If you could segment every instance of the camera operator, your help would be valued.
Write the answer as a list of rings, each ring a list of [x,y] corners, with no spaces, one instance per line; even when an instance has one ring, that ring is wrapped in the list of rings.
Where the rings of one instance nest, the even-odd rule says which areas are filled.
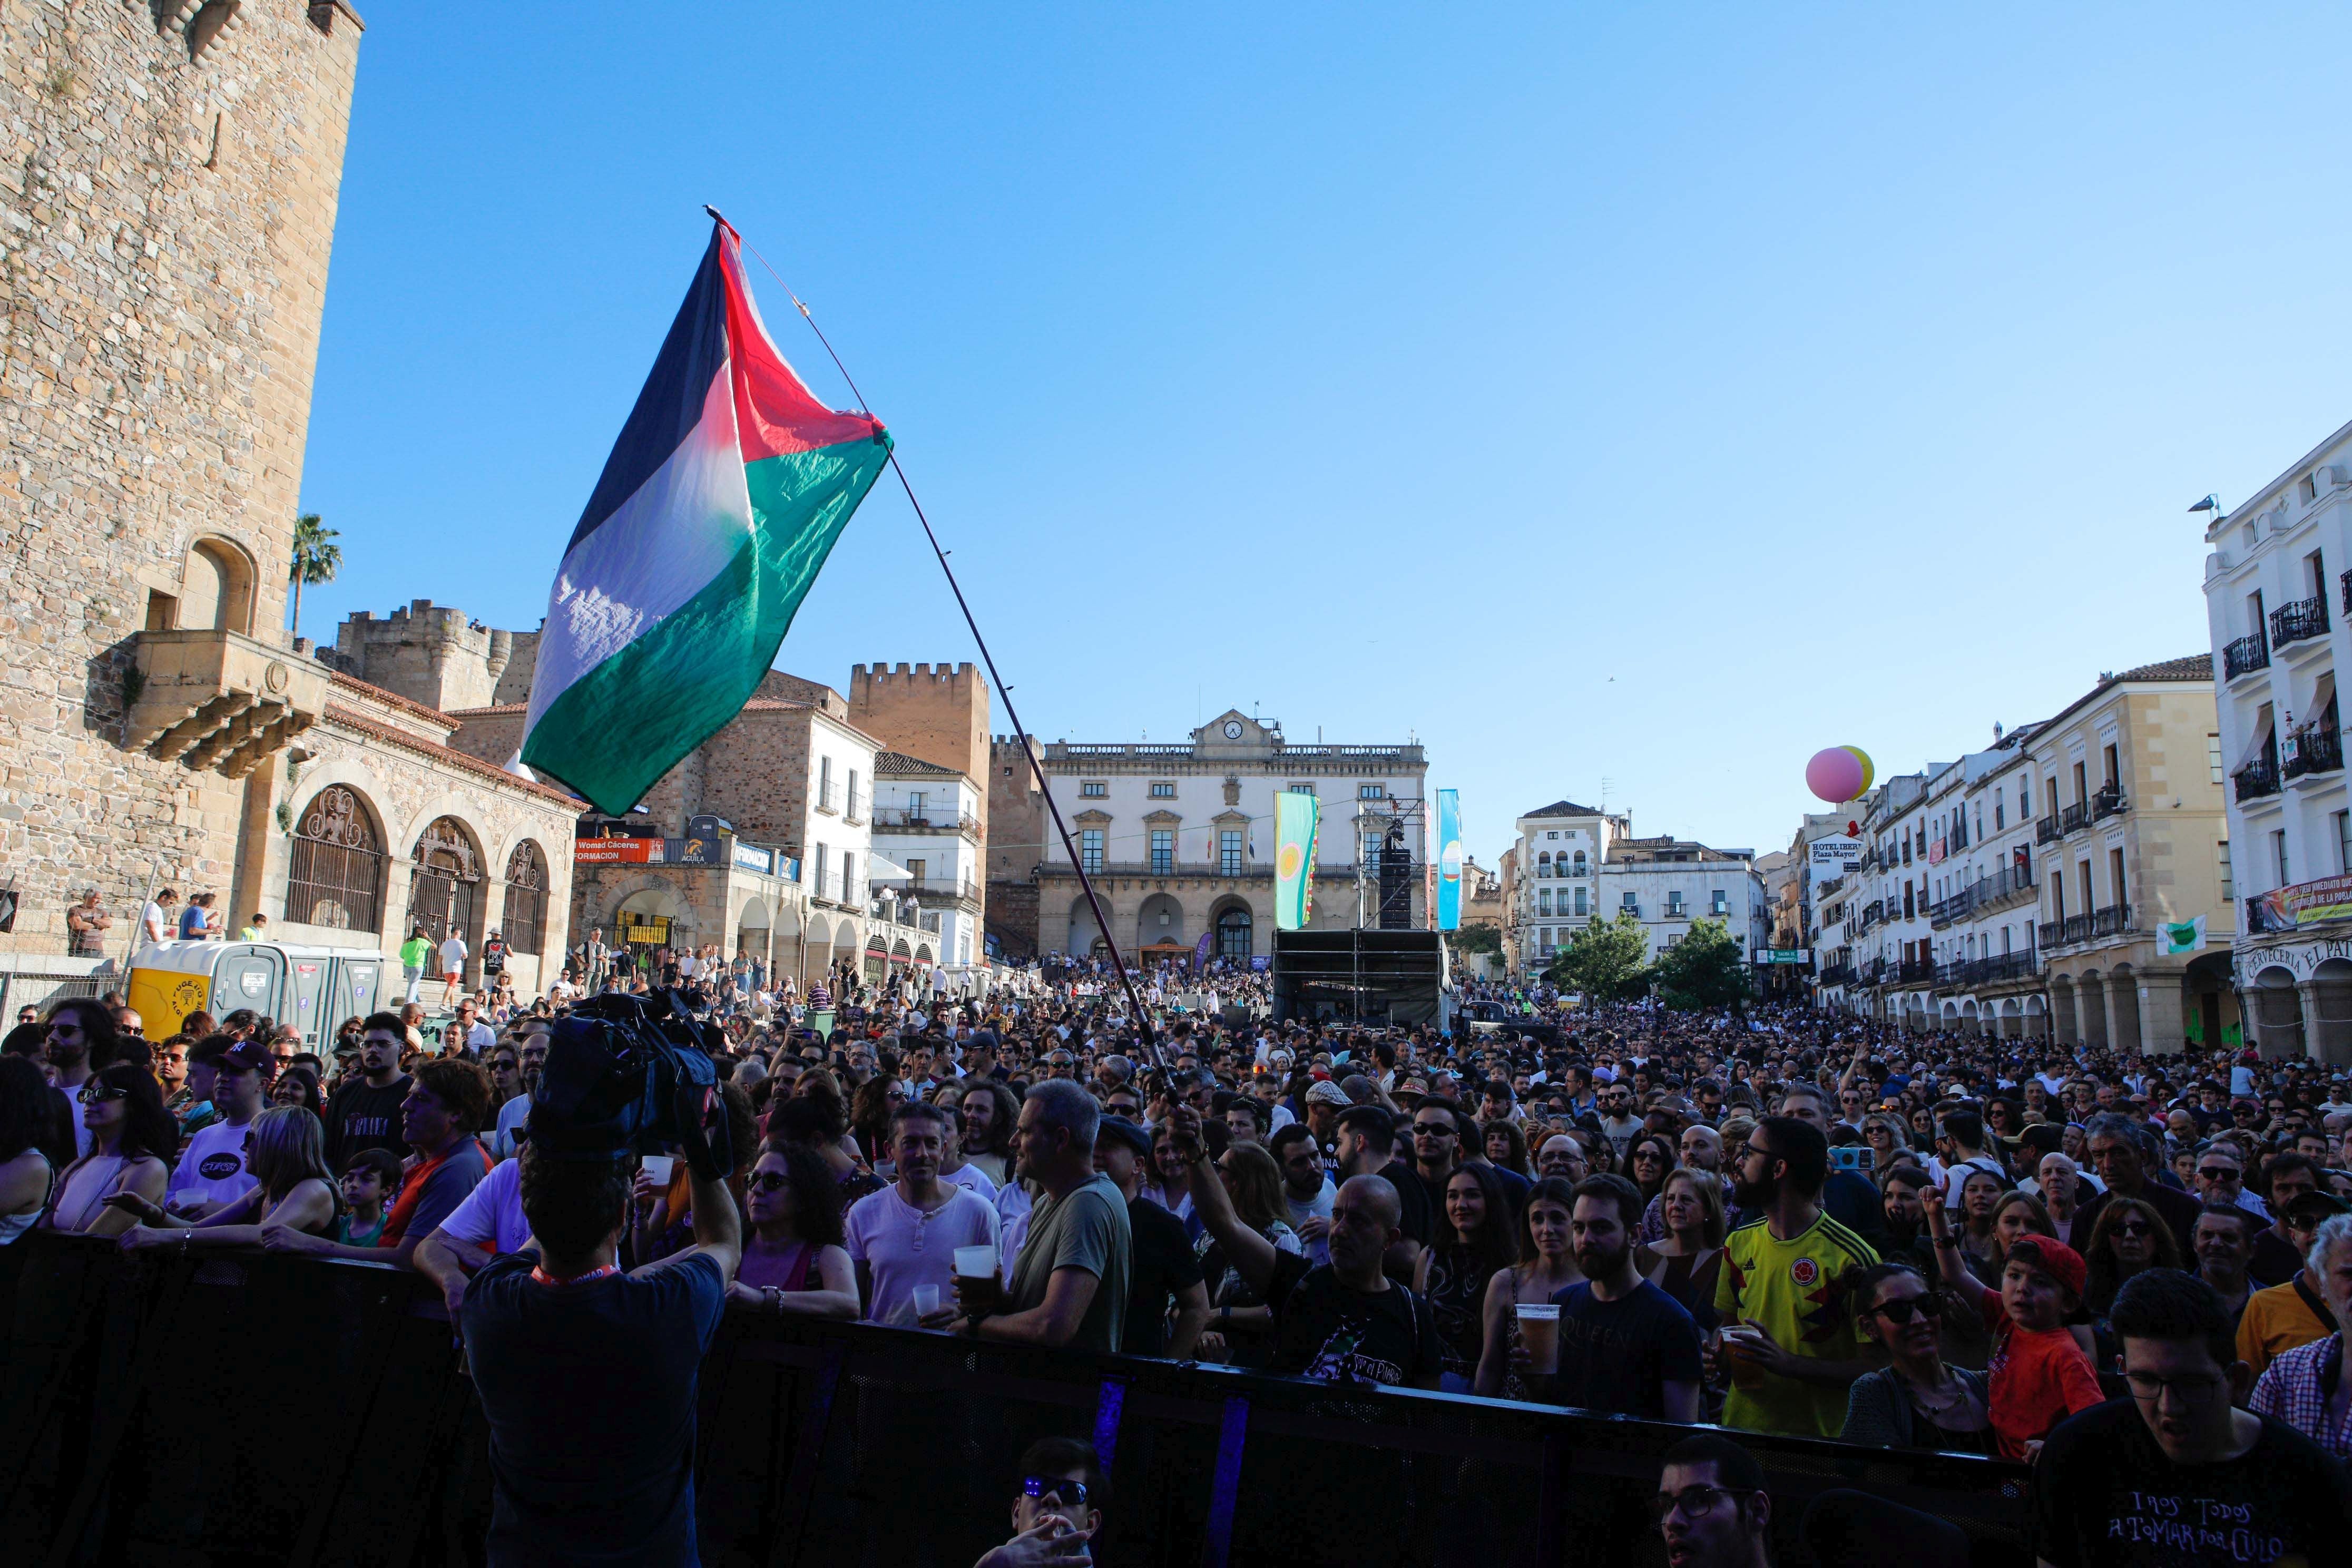
[[[489,1426],[495,1501],[488,1554],[491,1565],[599,1563],[697,1564],[693,1476],[698,1365],[721,1320],[741,1248],[739,1210],[724,1179],[692,1173],[694,1247],[624,1275],[614,1260],[630,1206],[634,1158],[558,1159],[533,1140],[520,1156],[520,1202],[533,1238],[524,1252],[491,1260],[464,1292],[462,1314],[472,1373]]]

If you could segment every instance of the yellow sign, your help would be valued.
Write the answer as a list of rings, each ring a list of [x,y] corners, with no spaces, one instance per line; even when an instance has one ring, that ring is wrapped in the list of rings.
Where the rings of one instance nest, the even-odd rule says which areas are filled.
[[[667,942],[667,922],[655,926],[630,926],[624,928],[623,940],[625,943],[636,945],[662,945]]]

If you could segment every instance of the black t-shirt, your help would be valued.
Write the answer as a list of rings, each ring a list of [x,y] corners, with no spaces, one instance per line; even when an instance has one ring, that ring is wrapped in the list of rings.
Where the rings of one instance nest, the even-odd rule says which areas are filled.
[[[2297,1558],[2310,1564],[2333,1559],[2352,1539],[2352,1482],[2346,1468],[2309,1438],[2276,1419],[2263,1415],[2263,1436],[2237,1459],[2204,1467],[2176,1467],[2163,1455],[2132,1400],[2125,1397],[2084,1412],[2055,1427],[2042,1452],[2034,1484],[2036,1550],[2054,1568],[2154,1568],[2201,1563],[2239,1568]]]
[[[1392,1284],[1383,1291],[1370,1294],[1341,1284],[1328,1265],[1307,1268],[1302,1257],[1279,1253],[1267,1296],[1276,1313],[1276,1344],[1268,1372],[1327,1382],[1361,1381],[1400,1386],[1435,1385],[1443,1363],[1443,1350],[1430,1307],[1407,1289]]]
[[[404,1158],[408,1146],[402,1135],[401,1106],[412,1089],[412,1079],[405,1073],[383,1089],[372,1088],[363,1079],[352,1080],[335,1090],[327,1103],[324,1123],[327,1163],[339,1173],[351,1155],[364,1149],[381,1147]]]
[[[2290,1244],[2281,1239],[2272,1228],[2266,1226],[2258,1232],[2247,1269],[2248,1276],[2257,1289],[2272,1288],[2293,1280],[2305,1268],[2305,1259]]]
[[[463,1325],[474,1381],[488,1426],[494,1509],[487,1545],[491,1568],[596,1563],[688,1568],[698,1563],[693,1485],[698,1367],[724,1313],[726,1278],[715,1262],[699,1253],[638,1277],[620,1274],[555,1287],[535,1282],[536,1251],[496,1258],[473,1278],[463,1305]]]
[[[1641,1280],[1633,1293],[1607,1302],[1594,1295],[1589,1281],[1580,1281],[1551,1298],[1559,1308],[1558,1374],[1551,1381],[1549,1398],[1570,1407],[1654,1420],[1665,1419],[1661,1387],[1668,1382],[1698,1384],[1702,1378],[1700,1335],[1691,1314],[1669,1294],[1647,1280]]]
[[[1203,1279],[1182,1221],[1157,1204],[1138,1197],[1128,1204],[1132,1241],[1129,1301],[1124,1321],[1121,1351],[1128,1354],[1158,1357],[1167,1354],[1167,1316],[1173,1296]]]
[[[1432,1241],[1433,1212],[1431,1206],[1427,1187],[1412,1166],[1402,1160],[1393,1160],[1378,1173],[1388,1180],[1398,1193],[1402,1214],[1401,1226],[1406,1237],[1424,1247]]]

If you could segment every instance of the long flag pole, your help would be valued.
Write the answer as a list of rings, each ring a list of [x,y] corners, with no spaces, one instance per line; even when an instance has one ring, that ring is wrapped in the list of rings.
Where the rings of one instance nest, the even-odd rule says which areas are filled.
[[[1034,777],[1109,954],[1145,1043],[1157,1061],[1162,1054],[1151,1021],[1142,1005],[1097,895],[1036,757],[1029,733],[1020,719],[971,609],[939,540],[893,449],[888,459],[950,587]],[[839,370],[864,414],[871,411],[852,376],[809,310],[757,247],[744,243],[785,291]],[[706,205],[706,213],[722,224],[727,222],[715,206]]]

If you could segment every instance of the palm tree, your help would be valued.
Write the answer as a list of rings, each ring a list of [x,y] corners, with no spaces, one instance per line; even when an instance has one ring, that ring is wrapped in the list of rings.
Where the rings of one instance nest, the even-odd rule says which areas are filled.
[[[299,637],[301,589],[307,584],[322,584],[333,580],[341,565],[341,547],[331,542],[339,537],[339,531],[324,528],[320,514],[302,514],[298,520],[293,537],[289,577],[293,591],[293,634]]]

